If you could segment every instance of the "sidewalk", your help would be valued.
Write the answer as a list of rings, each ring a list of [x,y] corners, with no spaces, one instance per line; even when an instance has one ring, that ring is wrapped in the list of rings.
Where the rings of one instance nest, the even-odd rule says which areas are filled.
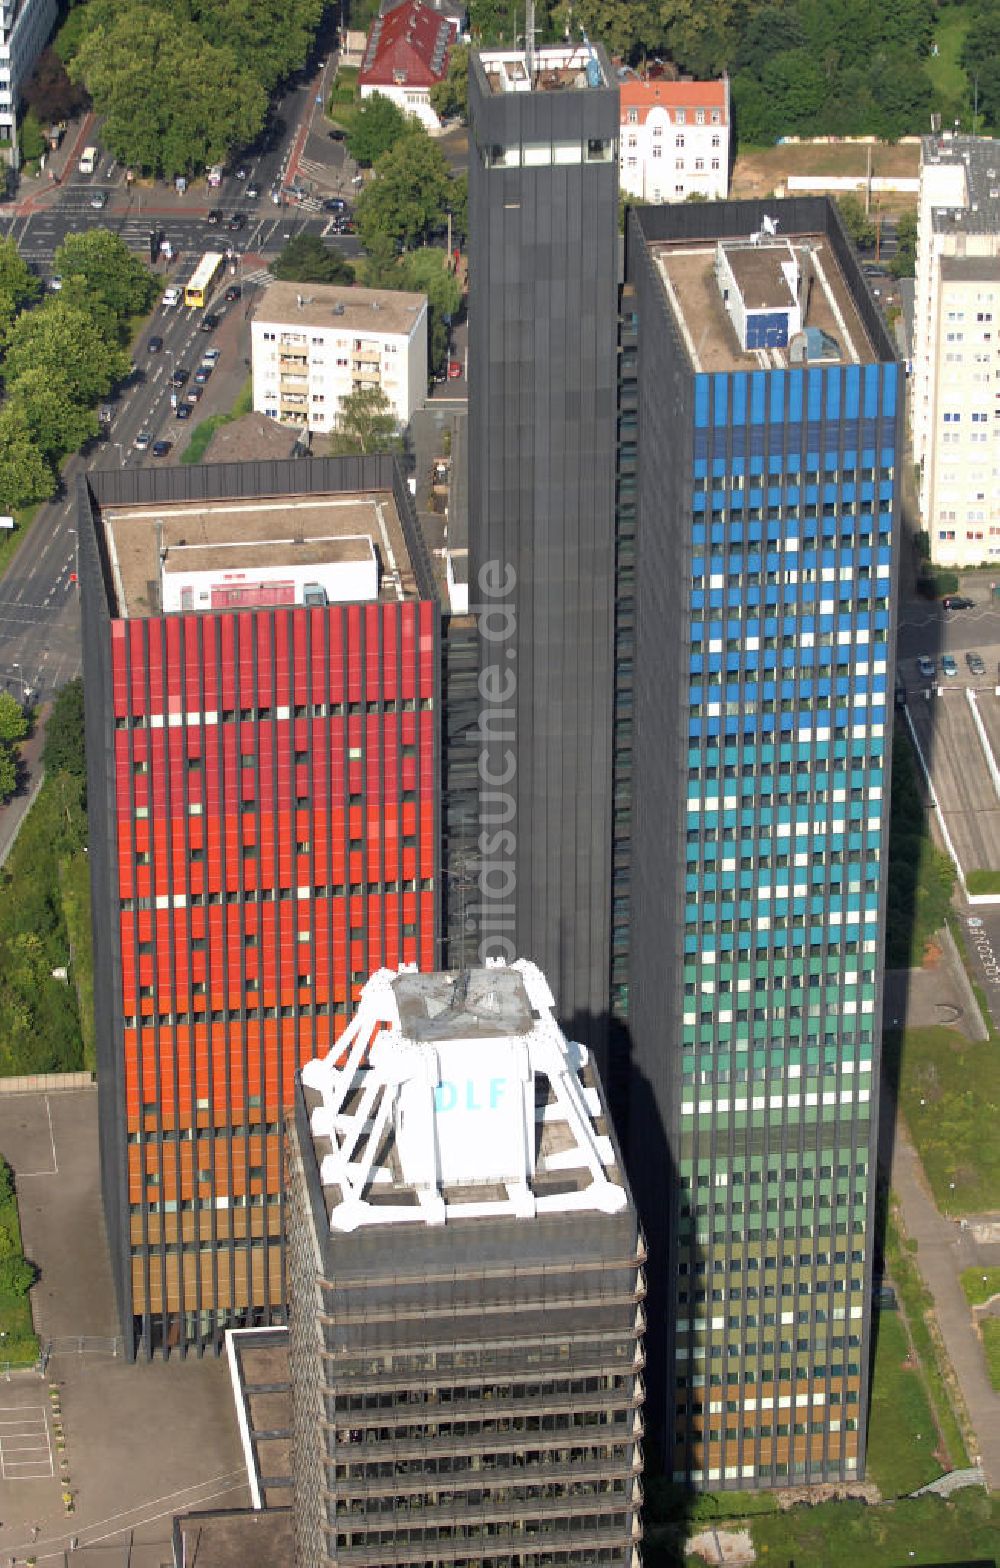
[[[41,759],[45,736],[45,727],[51,704],[46,702],[38,708],[33,733],[18,747],[24,770],[22,781],[15,795],[4,805],[0,806],[0,868],[4,865],[23,820],[35,798],[44,776]]]
[[[956,1221],[943,1218],[936,1209],[926,1184],[923,1169],[901,1119],[896,1127],[891,1183],[899,1201],[906,1233],[919,1244],[915,1262],[932,1297],[940,1331],[979,1443],[979,1457],[989,1490],[1000,1489],[1000,1398],[989,1382],[982,1345],[973,1329],[971,1312],[959,1282],[960,1272],[967,1263],[967,1235]]]

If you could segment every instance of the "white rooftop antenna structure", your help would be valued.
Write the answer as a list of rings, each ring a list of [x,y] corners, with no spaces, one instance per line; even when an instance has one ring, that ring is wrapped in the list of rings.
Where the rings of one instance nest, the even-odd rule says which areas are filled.
[[[414,965],[376,972],[365,984],[353,1019],[331,1053],[302,1067],[302,1085],[320,1095],[309,1118],[326,1190],[331,1231],[404,1223],[445,1224],[450,1221],[585,1212],[619,1213],[628,1204],[611,1139],[598,1125],[604,1112],[597,1088],[581,1076],[589,1058],[585,1047],[566,1040],[553,1015],[553,998],[544,977],[534,964],[521,960],[509,967],[501,961],[455,974],[419,973]]]
[[[769,216],[765,214],[762,219],[762,233],[771,237],[776,236],[780,221],[780,219]]]

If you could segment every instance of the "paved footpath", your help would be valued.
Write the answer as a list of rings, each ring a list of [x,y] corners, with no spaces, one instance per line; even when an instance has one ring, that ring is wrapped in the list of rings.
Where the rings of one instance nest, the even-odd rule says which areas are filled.
[[[892,1187],[898,1198],[906,1233],[919,1244],[915,1261],[933,1300],[941,1334],[978,1440],[980,1463],[990,1490],[1000,1489],[1000,1397],[990,1384],[982,1345],[973,1328],[970,1308],[958,1279],[965,1262],[966,1238],[958,1222],[941,1217],[930,1194],[923,1169],[903,1122],[898,1120],[892,1168]]]
[[[41,759],[45,736],[45,726],[51,705],[46,703],[37,711],[32,734],[18,746],[23,767],[22,779],[17,792],[6,804],[0,806],[0,867],[4,864],[26,814],[34,800],[44,776]]]

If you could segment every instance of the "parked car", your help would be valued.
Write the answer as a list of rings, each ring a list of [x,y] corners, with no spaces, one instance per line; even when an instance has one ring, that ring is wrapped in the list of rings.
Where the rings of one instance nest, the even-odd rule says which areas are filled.
[[[52,292],[61,292],[63,285],[63,281],[61,275],[53,275],[48,282],[48,289]]]
[[[187,401],[179,402],[175,410],[175,417],[179,420],[188,420],[191,416],[192,410],[191,406]]]
[[[152,438],[148,431],[141,431],[136,436],[133,444],[135,449],[141,452],[145,451],[151,446]]]
[[[958,667],[955,659],[950,653],[942,654],[941,663],[942,674],[948,678],[953,678],[957,676],[958,672]]]
[[[211,225],[218,225],[222,223],[223,219],[223,214],[221,210],[217,208],[211,208],[207,214],[207,222]]]
[[[216,329],[220,324],[221,318],[217,313],[208,312],[202,318],[200,325],[200,330],[205,333],[210,333]]]
[[[177,366],[173,371],[170,380],[171,386],[178,388],[183,387],[189,379],[189,371],[184,366]]]
[[[149,338],[147,345],[147,352],[150,354],[157,354],[161,352],[163,348],[163,339],[158,335],[154,335]]]
[[[153,456],[158,458],[165,457],[171,449],[172,445],[171,441],[164,439],[158,439],[152,445],[151,451]]]
[[[241,286],[238,284],[230,284],[225,291],[224,297],[226,302],[234,302],[240,300],[241,296]]]
[[[186,391],[186,401],[190,404],[195,404],[203,397],[204,388],[199,385],[193,385]]]
[[[920,676],[926,679],[930,679],[934,677],[936,673],[936,664],[934,659],[926,655],[922,655],[917,658],[917,668]]]
[[[944,597],[943,604],[944,609],[952,611],[970,609],[974,607],[974,602],[971,598],[961,595],[952,595]]]
[[[227,226],[229,231],[234,232],[242,231],[246,224],[246,215],[242,213],[235,213],[230,219]]]
[[[201,364],[213,367],[221,356],[221,350],[217,347],[212,347],[203,354]]]
[[[455,360],[451,360],[448,365],[448,379],[459,379],[462,375],[462,365],[460,361]]]
[[[982,677],[986,672],[986,667],[984,661],[979,653],[974,651],[970,651],[966,653],[966,661],[968,669],[973,676]]]
[[[215,366],[203,364],[196,369],[194,377],[195,384],[203,386],[209,379]]]

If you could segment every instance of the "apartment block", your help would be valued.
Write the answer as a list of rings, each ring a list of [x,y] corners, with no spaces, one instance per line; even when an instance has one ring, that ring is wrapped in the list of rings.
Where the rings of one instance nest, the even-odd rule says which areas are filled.
[[[620,83],[621,124],[619,150],[620,182],[622,193],[644,203],[682,202],[694,197],[712,200],[726,199],[729,187],[730,131],[731,126],[729,77],[711,81],[673,81],[660,77],[641,78],[629,73]]]
[[[433,963],[437,923],[439,609],[432,575],[403,476],[392,458],[343,458],[91,474],[80,484],[78,518],[82,588],[101,1153],[105,1216],[122,1329],[131,1352],[218,1348],[226,1327],[285,1322],[283,1121],[299,1066],[330,1051],[347,1024],[365,979],[384,964]]]
[[[387,398],[401,430],[425,399],[428,379],[427,297],[419,294],[327,285],[276,282],[266,291],[251,325],[253,409],[277,420],[321,433],[336,430],[343,400],[360,391],[377,388]]]
[[[521,960],[449,973],[386,969],[369,979],[338,1056],[303,1066],[290,1141],[289,1267],[294,1521],[297,1568],[544,1568],[639,1568],[645,1251],[594,1063],[586,1049],[567,1040],[553,1018],[553,997],[538,967]]]
[[[935,564],[958,568],[1000,561],[1000,192],[1000,144],[991,139],[965,136],[932,136],[922,140],[912,373],[912,426],[914,455],[919,467],[920,513]]]
[[[46,44],[55,24],[58,8],[55,0],[6,0],[0,7],[0,135],[12,142],[16,140],[18,109],[24,86]]]
[[[891,342],[832,203],[816,199],[634,208],[628,221],[626,302],[637,430],[629,891],[628,1022],[631,1038],[628,1168],[650,1244],[649,1401],[670,1476],[695,1486],[744,1488],[850,1480],[864,1473],[877,1130],[903,381]]]

